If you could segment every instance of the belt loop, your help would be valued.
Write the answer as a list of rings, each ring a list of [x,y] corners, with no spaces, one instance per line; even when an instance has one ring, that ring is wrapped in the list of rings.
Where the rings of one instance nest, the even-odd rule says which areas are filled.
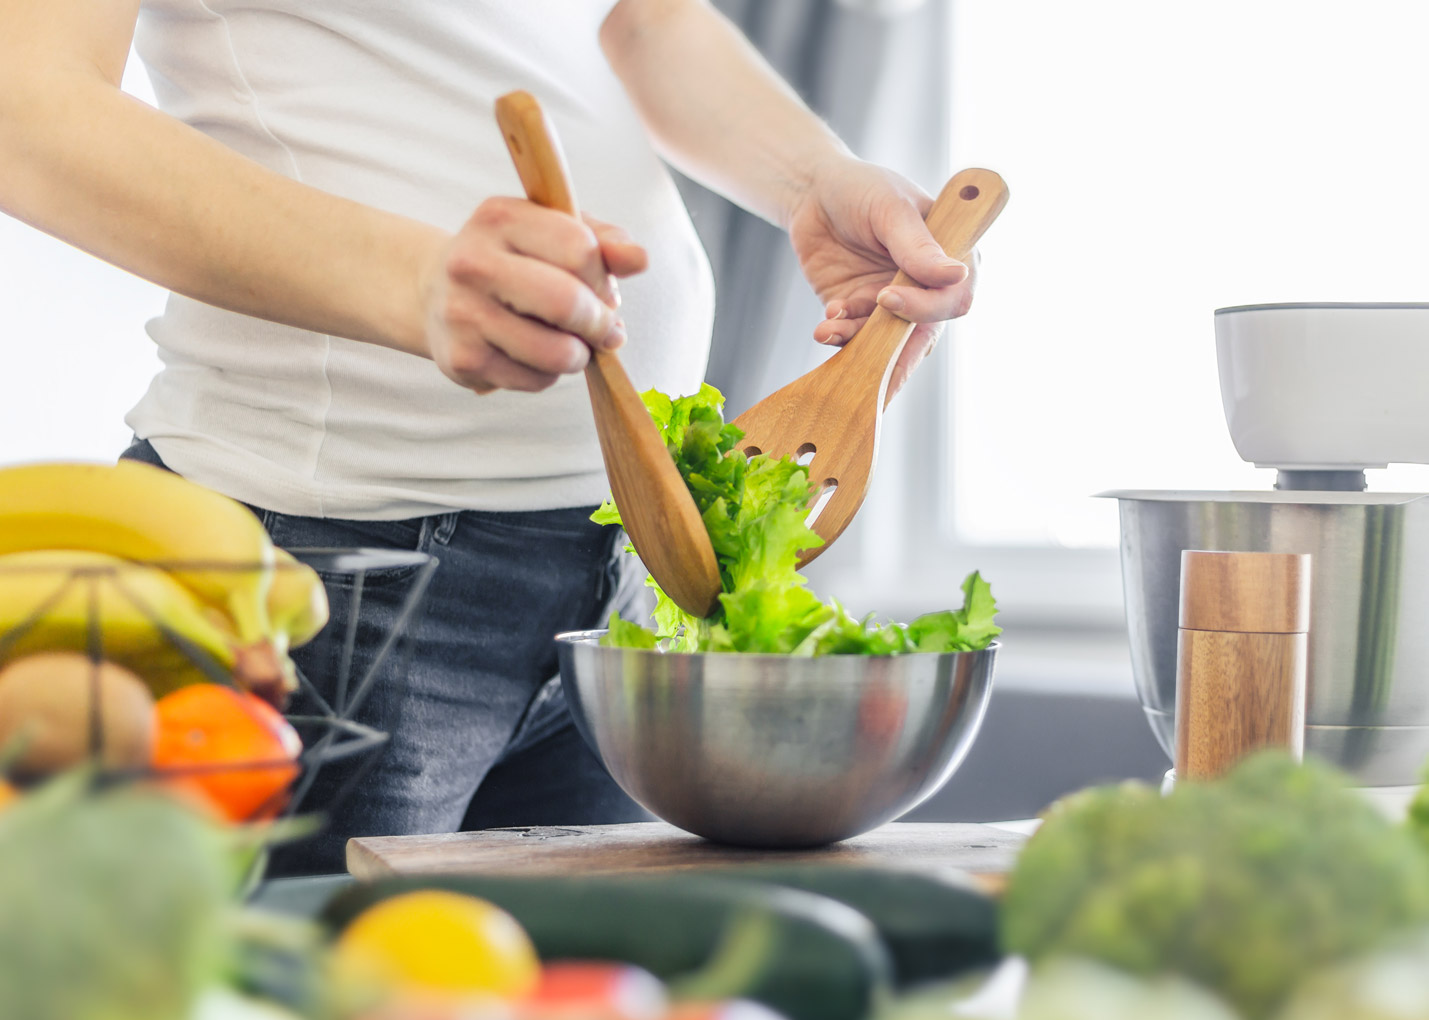
[[[455,531],[460,513],[454,511],[426,519],[428,524],[435,522],[431,536],[434,542],[443,546],[448,545]]]

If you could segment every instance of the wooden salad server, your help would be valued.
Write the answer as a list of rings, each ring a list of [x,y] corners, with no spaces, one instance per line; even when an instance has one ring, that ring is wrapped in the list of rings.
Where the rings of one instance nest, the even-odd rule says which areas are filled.
[[[656,426],[614,352],[593,349],[585,373],[604,462],[612,493],[631,541],[656,583],[683,609],[702,618],[714,612],[722,586],[717,562],[704,522]],[[537,100],[526,91],[515,91],[497,99],[495,114],[529,201],[577,217],[574,193],[559,143]]]
[[[915,325],[878,306],[861,329],[825,362],[745,411],[733,421],[745,434],[740,447],[747,452],[798,458],[813,454],[808,466],[810,482],[821,492],[810,527],[824,539],[824,545],[802,553],[801,564],[813,559],[845,530],[866,496],[877,455],[883,414],[891,373]],[[944,187],[925,218],[931,233],[949,255],[966,261],[976,243],[1005,206],[1009,192],[998,173],[976,168],[960,171]],[[900,286],[917,285],[906,273],[899,271],[892,283]]]

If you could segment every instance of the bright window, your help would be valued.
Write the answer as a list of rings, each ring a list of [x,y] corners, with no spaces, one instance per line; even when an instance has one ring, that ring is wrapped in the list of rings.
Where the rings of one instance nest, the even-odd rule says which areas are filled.
[[[1087,496],[1111,488],[1269,488],[1274,477],[1239,461],[1225,428],[1216,373],[1212,311],[1225,305],[1283,301],[1422,301],[1429,297],[1429,155],[1423,123],[1429,96],[1429,5],[1412,0],[1370,0],[1350,5],[1307,0],[1202,0],[1190,5],[1138,0],[953,0],[954,166],[983,165],[1003,173],[1013,197],[982,246],[984,271],[974,312],[951,337],[952,484],[943,522],[958,545],[1046,548],[1114,547],[1117,533],[1115,504]],[[1412,468],[1370,473],[1372,489],[1429,488],[1429,471]]]

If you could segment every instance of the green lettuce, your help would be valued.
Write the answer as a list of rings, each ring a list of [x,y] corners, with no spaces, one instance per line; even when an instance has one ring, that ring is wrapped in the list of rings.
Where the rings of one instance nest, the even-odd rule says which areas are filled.
[[[835,600],[824,602],[811,592],[797,567],[801,553],[824,543],[805,523],[814,493],[806,469],[789,458],[749,457],[736,446],[744,433],[722,418],[723,394],[707,383],[694,395],[673,398],[653,390],[641,395],[704,520],[719,565],[722,587],[717,611],[704,619],[683,611],[647,576],[646,584],[656,592],[653,631],[613,615],[604,645],[622,647],[660,648],[671,651],[753,652],[810,656],[829,654],[889,655],[910,652],[972,651],[986,647],[1001,631],[994,623],[996,605],[988,584],[975,571],[963,582],[964,607],[919,617],[910,624],[877,623],[872,616],[855,619]],[[622,524],[619,509],[608,499],[591,517],[597,524]]]
[[[636,623],[626,621],[617,614],[612,615],[606,643],[612,646],[653,649],[657,647],[658,641],[656,633]]]

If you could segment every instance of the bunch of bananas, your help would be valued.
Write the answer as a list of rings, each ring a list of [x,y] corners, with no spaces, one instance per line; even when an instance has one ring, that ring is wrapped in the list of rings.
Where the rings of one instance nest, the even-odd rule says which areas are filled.
[[[316,636],[328,619],[325,589],[316,573],[273,545],[260,521],[242,504],[171,473],[143,463],[125,461],[118,464],[46,463],[0,469],[0,664],[42,650],[92,651],[137,673],[159,695],[190,683],[230,679],[280,706],[297,684],[288,651]]]

